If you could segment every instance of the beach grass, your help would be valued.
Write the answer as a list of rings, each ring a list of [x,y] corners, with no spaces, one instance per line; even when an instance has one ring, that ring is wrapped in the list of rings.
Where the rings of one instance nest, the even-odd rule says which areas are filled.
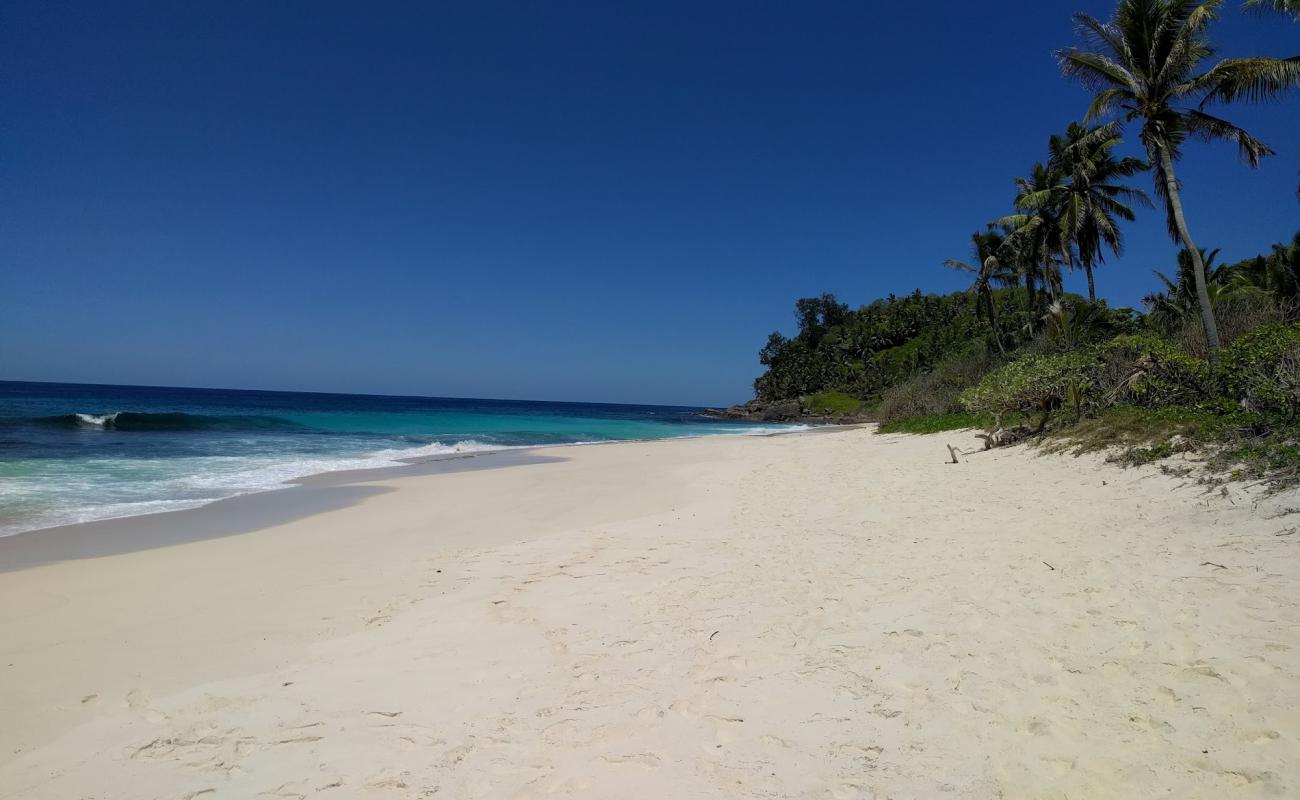
[[[863,405],[863,401],[844,392],[838,391],[822,391],[809,396],[807,400],[807,405],[811,413],[820,415],[839,416],[854,414],[860,412]]]

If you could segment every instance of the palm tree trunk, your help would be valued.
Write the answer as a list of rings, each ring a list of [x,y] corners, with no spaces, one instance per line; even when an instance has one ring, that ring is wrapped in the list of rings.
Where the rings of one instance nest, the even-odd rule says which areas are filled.
[[[1044,258],[1043,273],[1044,283],[1047,290],[1049,301],[1053,303],[1057,302],[1058,298],[1056,288],[1056,282],[1053,278],[1052,271],[1052,264],[1049,256]]]
[[[1195,284],[1202,322],[1206,337],[1207,348],[1210,359],[1214,360],[1220,345],[1216,322],[1208,293],[1207,279],[1204,262],[1200,252],[1192,240],[1185,219],[1171,157],[1167,147],[1162,143],[1157,146],[1159,154],[1170,212],[1183,245],[1188,251],[1192,260]]]
[[[1000,354],[1005,355],[1005,350],[1001,338],[997,322],[995,302],[991,291],[986,289],[986,299],[990,322],[995,342],[998,348]]]
[[[1087,281],[1089,300],[1090,304],[1095,304],[1096,302],[1095,286],[1092,265],[1086,262],[1083,266],[1086,275]]]

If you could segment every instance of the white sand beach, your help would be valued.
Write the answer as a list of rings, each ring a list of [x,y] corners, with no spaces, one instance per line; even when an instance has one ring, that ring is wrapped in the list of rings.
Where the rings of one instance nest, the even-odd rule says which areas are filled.
[[[0,799],[21,800],[92,798],[838,798],[1200,798],[1300,796],[1300,531],[1300,516],[1276,516],[1289,499],[1213,494],[1152,469],[1122,470],[1095,457],[1038,456],[1023,447],[978,454],[948,466],[945,442],[974,446],[970,435],[884,436],[859,428],[768,437],[729,437],[547,449],[559,461],[446,474],[383,478],[355,504],[241,534],[0,572]]]

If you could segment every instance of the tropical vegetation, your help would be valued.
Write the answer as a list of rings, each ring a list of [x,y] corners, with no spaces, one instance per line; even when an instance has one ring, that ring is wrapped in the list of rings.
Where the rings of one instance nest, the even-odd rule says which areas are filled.
[[[990,443],[1029,438],[1086,448],[1120,445],[1128,461],[1148,461],[1194,448],[1232,477],[1260,478],[1278,485],[1300,482],[1300,234],[1250,258],[1223,265],[1218,249],[1199,249],[1193,239],[1176,172],[1189,140],[1233,142],[1249,167],[1274,153],[1267,145],[1211,110],[1235,101],[1270,101],[1300,84],[1300,58],[1215,58],[1209,30],[1222,10],[1222,0],[1120,0],[1109,21],[1075,14],[1080,43],[1056,53],[1063,76],[1086,85],[1092,96],[1081,119],[1048,138],[1044,155],[1014,182],[1011,209],[970,234],[970,255],[943,263],[971,278],[965,292],[890,296],[853,309],[831,294],[797,301],[795,334],[772,333],[759,356],[765,371],[754,383],[758,403],[799,401],[808,413],[867,415],[888,431],[926,432],[963,427],[986,427]],[[1124,253],[1124,229],[1158,204],[1175,247],[1140,309],[1113,308],[1097,296],[1098,268]],[[1081,270],[1088,297],[1065,292],[1064,272]],[[1246,6],[1300,15],[1292,0],[1275,0]],[[1125,128],[1135,134],[1143,157],[1121,154]],[[1149,171],[1157,204],[1135,181]]]
[[[1111,21],[1102,22],[1086,14],[1075,14],[1083,44],[1057,54],[1063,73],[1095,91],[1086,118],[1116,115],[1139,126],[1138,135],[1151,163],[1156,194],[1164,202],[1170,235],[1191,254],[1194,281],[1208,349],[1212,357],[1221,344],[1208,295],[1205,268],[1191,235],[1182,204],[1175,166],[1187,138],[1235,142],[1243,160],[1253,167],[1274,151],[1241,128],[1204,109],[1238,100],[1267,100],[1300,83],[1300,61],[1266,57],[1224,59],[1206,67],[1215,52],[1205,33],[1218,14],[1223,0],[1121,0]]]

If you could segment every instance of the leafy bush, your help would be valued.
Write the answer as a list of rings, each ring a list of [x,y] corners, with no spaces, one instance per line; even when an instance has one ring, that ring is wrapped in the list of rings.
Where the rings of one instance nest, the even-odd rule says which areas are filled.
[[[1098,399],[1103,406],[1132,405],[1151,407],[1197,403],[1211,396],[1212,386],[1210,371],[1207,362],[1189,355],[1173,342],[1150,335],[1127,335],[1117,337],[1096,347],[1097,362],[1090,380],[1099,390]]]
[[[948,387],[943,376],[937,371],[919,374],[887,390],[876,408],[874,420],[886,424],[913,417],[947,414],[962,411],[958,400],[962,387]]]
[[[876,410],[875,419],[885,424],[916,416],[929,416],[951,414],[963,411],[959,398],[962,391],[976,384],[985,375],[1005,362],[1004,358],[992,352],[980,342],[937,365],[932,371],[916,375],[886,390]]]
[[[1300,324],[1288,325],[1265,325],[1239,338],[1222,351],[1216,370],[1222,390],[1252,411],[1280,413],[1293,419],[1300,411]]]
[[[1264,325],[1284,323],[1288,315],[1277,297],[1258,292],[1241,292],[1215,299],[1213,307],[1221,342],[1227,346],[1242,336]],[[1177,335],[1182,348],[1189,353],[1204,358],[1208,353],[1203,326],[1199,314],[1193,313],[1187,315]]]
[[[1050,412],[1065,405],[1071,397],[1080,395],[1088,383],[1090,369],[1095,366],[1095,360],[1084,354],[1069,353],[1056,355],[1033,355],[1025,356],[989,374],[976,386],[962,393],[961,402],[968,411],[979,414],[1000,414],[1019,411],[1037,411],[1043,414],[1038,426],[1041,428]]]
[[[920,415],[880,424],[877,433],[901,433],[924,434],[952,430],[990,428],[994,423],[994,417],[985,415],[958,412],[940,414]]]

